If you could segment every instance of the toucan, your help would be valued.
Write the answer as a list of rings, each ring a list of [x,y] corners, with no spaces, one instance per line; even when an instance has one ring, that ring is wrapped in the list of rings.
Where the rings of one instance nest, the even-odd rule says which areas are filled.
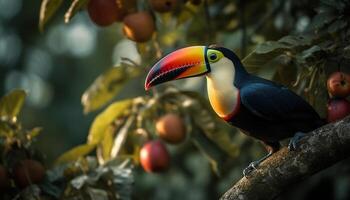
[[[260,163],[280,149],[280,141],[284,139],[292,137],[287,148],[291,150],[296,150],[299,139],[307,133],[321,126],[324,122],[310,104],[309,104],[301,97],[284,86],[263,78],[254,75],[247,72],[239,58],[234,52],[227,48],[215,45],[209,46],[192,46],[179,49],[167,55],[156,63],[150,70],[146,78],[145,85],[146,90],[154,86],[168,81],[199,76],[205,76],[207,81],[207,91],[210,103],[213,109],[218,116],[247,135],[262,141],[268,152],[268,154],[259,160],[253,162],[246,168],[242,171],[245,177],[256,169]]]

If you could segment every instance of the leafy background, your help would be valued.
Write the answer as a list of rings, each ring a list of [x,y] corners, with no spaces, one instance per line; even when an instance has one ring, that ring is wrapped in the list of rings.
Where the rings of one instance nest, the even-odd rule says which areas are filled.
[[[21,0],[0,0],[0,94],[4,94],[15,88],[23,88],[29,93],[20,119],[25,127],[33,128],[39,125],[43,127],[42,133],[36,138],[35,146],[44,153],[47,167],[52,167],[55,159],[68,160],[73,157],[62,153],[76,146],[86,152],[96,148],[104,132],[99,128],[95,128],[101,133],[93,133],[92,128],[98,119],[106,123],[120,117],[121,124],[126,124],[136,104],[146,108],[154,96],[144,92],[143,83],[147,69],[157,60],[157,56],[170,52],[180,47],[198,44],[223,44],[237,53],[251,72],[287,85],[312,103],[321,115],[325,117],[325,106],[327,99],[325,80],[328,74],[339,69],[350,73],[348,65],[349,53],[349,18],[350,2],[345,0],[321,0],[281,1],[277,0],[235,1],[206,1],[196,7],[189,3],[170,14],[156,14],[157,34],[150,42],[143,44],[136,44],[128,40],[123,36],[120,23],[116,23],[107,28],[96,27],[88,18],[86,11],[78,12],[68,24],[64,24],[64,17],[72,2],[63,0],[61,6],[46,25],[38,27],[40,3]],[[137,165],[133,171],[134,175],[133,199],[216,199],[242,176],[242,170],[249,162],[262,156],[264,152],[259,143],[242,135],[234,129],[227,126],[215,118],[208,109],[207,105],[204,80],[199,79],[181,81],[174,84],[180,91],[168,85],[160,90],[162,106],[159,113],[172,111],[179,112],[187,122],[190,138],[178,146],[168,145],[172,159],[171,169],[164,174],[147,174]],[[349,159],[300,184],[296,185],[280,197],[280,199],[307,199],[321,197],[325,199],[350,199],[349,185],[350,176]],[[150,108],[150,113],[145,113],[146,123],[143,125],[151,130],[158,114]],[[110,147],[105,143],[97,147],[98,151],[110,151]],[[108,172],[96,171],[98,178],[103,177]],[[107,100],[115,101],[104,111]],[[126,110],[131,113],[116,113],[115,110]],[[109,153],[102,154],[102,158],[108,160]],[[127,128],[132,132],[134,124]],[[141,3],[140,7],[145,8],[147,4]],[[108,119],[102,118],[105,112]],[[108,127],[103,126],[105,131],[109,131]],[[109,173],[115,174],[111,168]],[[188,100],[189,104],[182,104]]]

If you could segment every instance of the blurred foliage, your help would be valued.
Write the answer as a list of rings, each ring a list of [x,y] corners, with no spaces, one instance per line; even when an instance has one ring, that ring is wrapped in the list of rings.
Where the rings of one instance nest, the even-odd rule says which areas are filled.
[[[250,72],[286,85],[309,101],[321,115],[325,116],[327,96],[325,85],[327,75],[338,70],[349,72],[350,45],[349,40],[349,22],[350,0],[317,0],[283,1],[277,0],[233,1],[223,0],[181,1],[172,12],[164,13],[155,12],[147,1],[138,1],[137,10],[149,10],[154,18],[157,28],[150,41],[143,43],[123,43],[121,31],[115,31],[122,26],[122,22],[103,29],[97,29],[89,20],[85,11],[88,0],[42,0],[41,6],[24,1],[16,0],[22,2],[24,8],[19,18],[6,21],[0,6],[0,69],[7,69],[0,76],[4,81],[5,90],[22,87],[29,91],[23,121],[31,125],[39,123],[46,127],[45,134],[39,135],[40,128],[25,130],[17,119],[26,95],[22,90],[15,90],[0,100],[0,132],[3,155],[2,163],[10,168],[16,160],[28,157],[43,161],[43,154],[33,148],[32,139],[39,138],[46,148],[41,151],[61,153],[63,149],[81,142],[87,134],[87,141],[71,149],[57,158],[54,166],[50,167],[43,182],[20,190],[12,183],[9,195],[18,194],[20,198],[29,199],[43,198],[90,199],[216,199],[237,180],[242,176],[241,171],[251,160],[260,157],[263,153],[260,146],[217,118],[205,98],[205,88],[197,79],[181,81],[159,87],[147,94],[143,90],[144,77],[150,66],[165,54],[183,46],[196,45],[223,44],[237,53]],[[139,152],[144,142],[158,137],[155,126],[157,119],[167,113],[178,113],[185,123],[188,137],[182,144],[175,146],[167,145],[172,159],[171,169],[162,174],[147,174],[133,165],[138,166],[140,161]],[[349,161],[340,164],[281,195],[280,199],[305,199],[321,196],[340,200],[349,198],[348,189],[350,173]],[[5,62],[1,55],[2,45],[6,47],[6,30],[17,30],[24,43],[17,48],[23,48],[19,61]],[[25,60],[32,53],[45,61],[42,68],[29,67]],[[38,13],[40,35],[33,27]],[[81,93],[82,109],[76,104]],[[48,68],[51,58],[54,65],[51,73]],[[329,189],[329,194],[319,193]],[[80,113],[90,114],[84,118]],[[44,75],[45,68],[50,75]],[[324,179],[331,183],[324,185]],[[34,66],[40,65],[34,60]],[[47,102],[48,108],[42,105]],[[69,24],[63,26],[62,21]]]
[[[13,120],[11,121],[15,121],[17,120],[12,118],[16,118],[20,111],[23,105],[25,99],[26,93],[22,90],[14,90],[9,94],[3,97],[0,101],[0,116],[3,118],[7,118]]]
[[[45,24],[48,22],[48,21],[55,13],[62,4],[64,2],[61,0],[44,0],[41,5],[40,14],[39,28],[42,32],[44,29]]]
[[[84,107],[84,112],[87,113],[95,110],[100,108],[117,95],[121,90],[128,80],[134,78],[140,74],[140,69],[135,66],[133,67],[127,64],[123,63],[123,65],[114,67],[108,70],[97,78],[87,91],[83,94],[82,99],[82,103]]]
[[[26,95],[26,93],[22,90],[16,89],[18,90],[14,90],[0,99],[0,130],[1,144],[4,144],[1,148],[4,154],[9,152],[13,145],[19,147],[23,146],[25,147],[30,146],[32,140],[40,133],[40,128],[35,128],[31,130],[24,130],[21,124],[18,120],[18,116],[22,108]],[[6,155],[1,155],[3,157]]]
[[[88,157],[84,158],[97,144],[88,144],[79,146],[63,155],[57,160],[57,164],[70,161],[70,164],[58,165],[53,169],[43,172],[47,175],[39,180],[34,180],[39,169],[36,169],[31,166],[26,166],[27,174],[20,174],[17,164],[24,160],[29,160],[41,163],[44,157],[42,153],[33,147],[33,143],[41,130],[40,128],[35,128],[31,130],[24,130],[17,118],[25,99],[26,93],[22,90],[14,90],[0,99],[0,148],[1,152],[0,163],[2,169],[0,181],[1,189],[5,193],[0,194],[1,199],[11,199],[16,198],[28,200],[33,199],[74,199],[78,198],[89,199],[130,199],[131,195],[131,186],[133,182],[132,166],[128,160],[121,161],[115,160],[103,166],[98,165],[96,158]],[[29,178],[29,183],[24,188],[21,180]]]
[[[88,0],[74,0],[71,5],[67,11],[64,16],[64,19],[65,23],[68,23],[75,14],[83,8],[87,4]]]

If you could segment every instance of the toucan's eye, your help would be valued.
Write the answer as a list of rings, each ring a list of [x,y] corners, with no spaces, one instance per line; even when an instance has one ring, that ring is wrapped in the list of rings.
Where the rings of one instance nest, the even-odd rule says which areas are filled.
[[[223,56],[223,54],[219,51],[212,49],[208,49],[207,54],[207,58],[210,63],[214,63],[220,60]]]
[[[209,58],[211,61],[215,61],[218,57],[215,53],[211,53],[209,57]]]

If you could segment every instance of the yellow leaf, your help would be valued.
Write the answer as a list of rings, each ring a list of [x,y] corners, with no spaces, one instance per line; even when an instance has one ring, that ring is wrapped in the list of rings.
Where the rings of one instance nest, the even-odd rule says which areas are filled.
[[[94,144],[84,144],[75,147],[61,155],[55,162],[56,164],[60,164],[74,161],[81,157],[82,157],[88,154],[95,149],[96,145]]]
[[[11,119],[17,116],[21,109],[23,105],[26,95],[26,94],[24,90],[17,89],[15,90],[14,90],[2,98],[0,100],[0,115],[1,117],[5,117],[9,119]]]
[[[73,1],[71,5],[67,11],[64,16],[64,19],[65,23],[69,23],[69,22],[76,13],[80,10],[87,4],[88,0],[73,0]]]
[[[42,128],[40,127],[36,127],[31,130],[27,132],[27,137],[28,139],[32,139],[38,136],[42,130]]]
[[[89,132],[88,141],[89,144],[98,144],[102,141],[107,128],[108,128],[113,121],[124,113],[132,104],[132,100],[130,98],[129,100],[125,100],[113,103],[108,107],[100,114],[97,116],[93,122]]]
[[[106,130],[104,134],[104,137],[100,145],[102,152],[102,156],[104,161],[108,161],[109,160],[111,156],[110,155],[111,150],[112,150],[114,139],[116,128],[115,126],[110,125]]]
[[[40,11],[39,22],[39,30],[42,31],[44,30],[44,27],[46,24],[50,19],[56,12],[58,9],[62,4],[63,0],[42,0]]]
[[[12,137],[14,134],[14,130],[8,125],[10,124],[0,121],[0,137]]]
[[[98,77],[88,89],[84,93],[81,100],[84,107],[84,112],[87,113],[98,109],[104,105],[117,95],[123,87],[127,82],[129,80],[139,75],[140,70],[138,68],[124,64],[123,65],[116,67],[111,68]]]

